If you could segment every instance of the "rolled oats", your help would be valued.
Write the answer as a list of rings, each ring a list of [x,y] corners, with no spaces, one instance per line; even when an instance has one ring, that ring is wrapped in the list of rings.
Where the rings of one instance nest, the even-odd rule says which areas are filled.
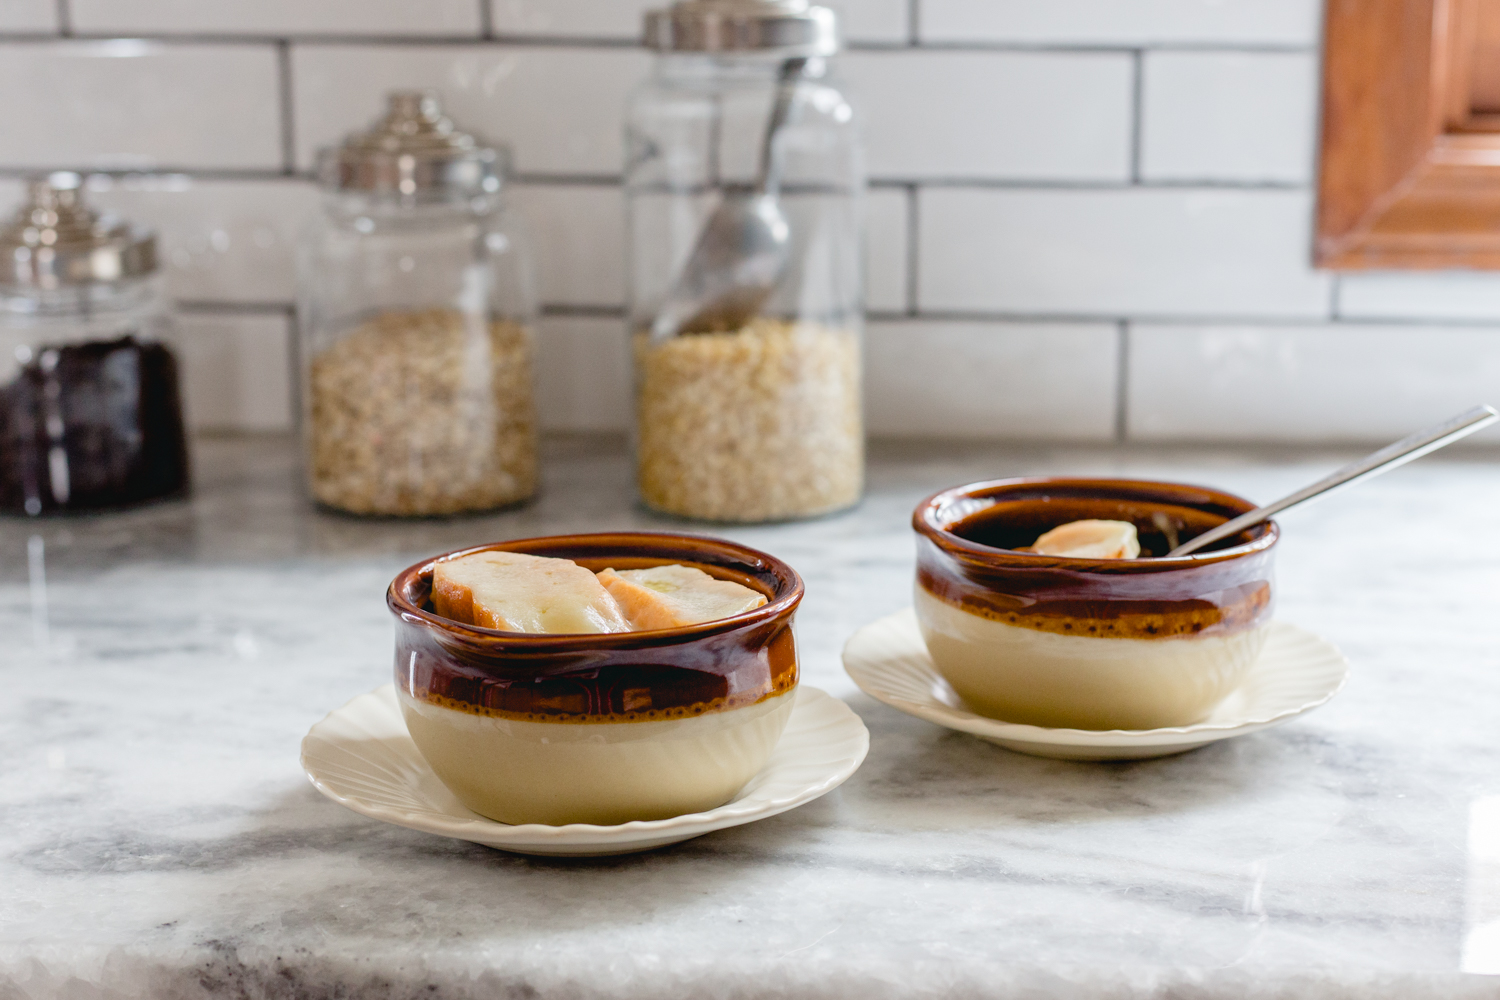
[[[855,331],[759,318],[737,332],[682,335],[653,344],[645,331],[635,334],[638,482],[645,503],[664,512],[707,520],[742,522],[778,520],[815,515],[851,506],[863,490],[863,437],[859,337]]]
[[[535,491],[536,463],[532,336],[526,328],[510,321],[479,322],[454,309],[383,312],[364,322],[310,361],[308,381],[308,471],[314,498],[331,506],[361,514],[436,515],[492,508],[527,498]]]

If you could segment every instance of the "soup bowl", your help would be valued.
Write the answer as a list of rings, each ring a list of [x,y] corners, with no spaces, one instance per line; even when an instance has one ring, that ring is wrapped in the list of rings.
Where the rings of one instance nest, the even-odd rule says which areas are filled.
[[[607,824],[662,818],[714,808],[732,799],[766,763],[791,714],[799,672],[792,622],[804,588],[798,573],[779,559],[745,546],[712,538],[661,533],[598,533],[524,539],[453,551],[413,565],[393,579],[386,601],[396,620],[395,685],[410,736],[440,779],[472,811],[504,823]],[[507,632],[464,624],[434,614],[431,596],[433,569],[439,562],[490,549],[570,559],[593,571],[635,569],[679,562],[764,594],[766,605],[728,618],[679,628],[602,634],[542,634]]]
[[[1255,504],[1227,493],[1192,485],[1136,480],[1047,477],[982,482],[945,490],[920,503],[912,516],[918,544],[914,607],[926,646],[938,671],[973,710],[993,718],[1048,727],[1137,730],[1188,725],[1202,720],[1238,685],[1263,645],[1273,609],[1273,560],[1280,529],[1270,521],[1189,556],[1165,558],[1168,549],[1253,508]],[[1137,559],[1085,559],[1020,551],[1053,527],[1083,519],[1127,520],[1136,526],[1143,553]]]

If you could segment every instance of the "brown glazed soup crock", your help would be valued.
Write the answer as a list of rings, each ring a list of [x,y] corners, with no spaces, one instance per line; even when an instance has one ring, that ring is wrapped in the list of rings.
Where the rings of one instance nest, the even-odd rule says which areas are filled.
[[[1280,530],[1270,521],[1192,555],[1164,559],[1167,550],[1256,506],[1238,496],[1197,486],[1140,480],[1043,477],[977,483],[938,492],[917,506],[912,519],[917,536],[916,615],[937,670],[974,710],[994,718],[1043,726],[1089,729],[1149,729],[1199,723],[1236,687],[1262,647],[1272,614],[1274,549]],[[1083,519],[1122,520],[1136,525],[1143,552],[1138,559],[1081,559],[1016,551],[1053,527]]]
[[[596,533],[526,539],[467,548],[422,561],[396,576],[386,601],[396,620],[395,685],[411,737],[440,778],[473,811],[505,823],[611,823],[661,818],[713,808],[730,800],[766,762],[791,713],[799,672],[792,621],[805,589],[799,575],[782,560],[745,546],[714,538],[663,533]],[[430,597],[433,567],[439,562],[490,549],[570,559],[593,571],[682,563],[765,594],[766,605],[729,618],[681,628],[606,634],[525,634],[463,624],[434,614]]]

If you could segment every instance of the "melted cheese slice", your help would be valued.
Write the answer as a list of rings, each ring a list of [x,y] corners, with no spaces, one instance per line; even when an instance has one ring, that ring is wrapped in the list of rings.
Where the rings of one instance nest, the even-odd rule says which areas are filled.
[[[634,628],[640,630],[673,628],[723,619],[767,604],[763,595],[734,582],[716,579],[700,569],[674,564],[643,569],[620,571],[605,569],[598,574],[599,580],[619,604]]]
[[[1049,555],[1079,558],[1103,558],[1131,559],[1139,557],[1140,549],[1137,532],[1133,523],[1111,520],[1081,520],[1064,524],[1042,535],[1031,547],[1033,552]]]
[[[604,633],[630,631],[630,626],[615,599],[605,589],[593,573],[569,560],[490,550],[438,563],[433,572],[433,601],[437,614],[463,623],[507,631],[534,633]]]

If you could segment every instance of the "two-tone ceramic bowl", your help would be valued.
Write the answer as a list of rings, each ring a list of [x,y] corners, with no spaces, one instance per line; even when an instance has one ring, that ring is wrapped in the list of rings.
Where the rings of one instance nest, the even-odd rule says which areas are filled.
[[[396,619],[395,686],[411,738],[441,780],[475,813],[506,823],[605,824],[664,818],[714,808],[732,799],[766,763],[791,714],[799,673],[792,621],[804,591],[801,579],[789,565],[762,552],[724,540],[662,533],[600,533],[528,539],[469,548],[420,562],[397,575],[386,600]],[[466,625],[434,614],[431,601],[433,567],[441,561],[491,549],[570,559],[593,571],[635,569],[679,562],[765,594],[766,605],[729,618],[681,628],[606,634],[524,634]]]
[[[918,541],[915,611],[935,668],[973,709],[994,718],[1049,727],[1139,730],[1198,723],[1236,687],[1263,645],[1273,609],[1272,569],[1278,527],[1271,521],[1186,557],[1164,558],[1170,548],[1255,507],[1245,499],[1201,487],[1150,481],[1050,477],[983,482],[941,491],[919,504],[912,518]],[[1018,551],[1052,528],[1084,518],[1129,521],[1137,527],[1143,553],[1137,559],[1081,559]]]

